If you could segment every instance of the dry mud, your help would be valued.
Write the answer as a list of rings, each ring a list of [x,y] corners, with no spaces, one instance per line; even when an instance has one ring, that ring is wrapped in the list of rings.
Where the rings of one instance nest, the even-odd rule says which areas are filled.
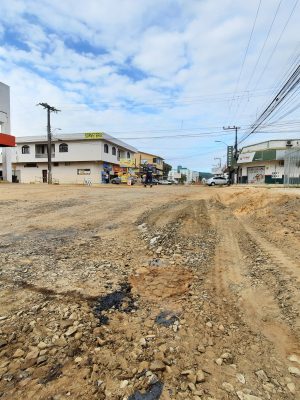
[[[0,399],[43,399],[52,400],[75,399],[165,400],[169,399],[220,400],[299,399],[300,385],[300,223],[300,192],[261,188],[235,187],[221,188],[185,187],[116,187],[86,188],[69,186],[51,187],[40,185],[0,185],[1,222],[0,243]]]

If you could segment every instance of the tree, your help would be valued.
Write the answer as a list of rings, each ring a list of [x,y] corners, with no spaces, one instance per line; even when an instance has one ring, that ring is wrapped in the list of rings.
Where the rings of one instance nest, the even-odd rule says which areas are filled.
[[[181,184],[185,184],[183,183],[187,181],[187,176],[185,174],[181,174],[181,176],[178,180],[178,182]]]
[[[168,175],[171,170],[172,170],[172,166],[164,162],[163,163],[163,179],[168,179]]]

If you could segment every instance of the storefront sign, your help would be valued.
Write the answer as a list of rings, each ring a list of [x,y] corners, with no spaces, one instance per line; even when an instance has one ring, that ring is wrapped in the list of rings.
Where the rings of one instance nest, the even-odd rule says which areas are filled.
[[[135,165],[135,161],[132,159],[120,159],[120,166],[123,167],[128,167],[126,168],[134,167]]]
[[[255,152],[251,152],[247,153],[242,153],[240,154],[237,162],[240,164],[241,163],[248,163],[252,162],[255,154]]]
[[[84,138],[87,139],[102,139],[103,137],[103,132],[87,132],[85,133],[84,134]]]
[[[89,175],[91,174],[91,170],[89,169],[77,169],[77,175]]]

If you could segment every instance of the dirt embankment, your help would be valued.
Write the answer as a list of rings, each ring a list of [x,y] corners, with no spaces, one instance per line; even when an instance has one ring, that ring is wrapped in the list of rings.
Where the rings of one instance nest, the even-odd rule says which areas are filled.
[[[300,196],[263,189],[173,187],[143,188],[95,188],[27,186],[1,186],[1,214],[3,229],[0,239],[0,301],[1,305],[0,326],[0,399],[99,399],[146,400],[167,399],[222,400],[297,399],[300,388],[299,249]]]

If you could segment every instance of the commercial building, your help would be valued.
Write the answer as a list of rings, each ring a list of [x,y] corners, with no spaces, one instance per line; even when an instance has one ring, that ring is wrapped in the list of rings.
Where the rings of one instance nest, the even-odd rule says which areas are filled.
[[[101,183],[108,182],[111,176],[126,174],[130,171],[130,165],[134,165],[134,158],[135,148],[107,134],[100,132],[92,132],[88,133],[60,134],[58,138],[52,137],[52,174],[54,183],[83,183],[87,180],[92,183]],[[28,136],[26,137],[20,137],[16,139],[17,144],[16,148],[12,149],[12,172],[13,180],[17,182],[27,183],[36,182],[47,182],[48,178],[47,173],[47,160],[48,156],[47,147],[47,140],[46,136]]]
[[[161,179],[163,176],[163,161],[164,159],[160,156],[149,153],[138,151],[134,156],[136,172],[138,173],[142,173],[144,168],[144,166],[149,164],[153,166],[154,168],[154,174],[153,174],[157,179]]]
[[[11,150],[10,147],[15,147],[15,137],[11,135],[10,116],[10,87],[0,82],[0,147],[2,150],[3,167],[0,173],[0,178],[10,182],[12,179]]]
[[[265,183],[270,184],[275,183],[280,184],[284,183],[284,177],[288,174],[287,167],[287,158],[289,158],[291,152],[296,154],[299,149],[300,151],[300,139],[293,139],[289,140],[272,140],[246,146],[242,149],[237,160],[238,170],[238,179],[240,183],[256,184]],[[300,179],[300,162],[297,171],[293,170],[296,179]]]
[[[168,179],[170,180],[174,180],[179,181],[184,175],[186,178],[185,183],[194,183],[199,182],[199,178],[200,174],[198,171],[193,171],[185,167],[179,166],[178,166],[176,170],[171,170],[168,175]]]

